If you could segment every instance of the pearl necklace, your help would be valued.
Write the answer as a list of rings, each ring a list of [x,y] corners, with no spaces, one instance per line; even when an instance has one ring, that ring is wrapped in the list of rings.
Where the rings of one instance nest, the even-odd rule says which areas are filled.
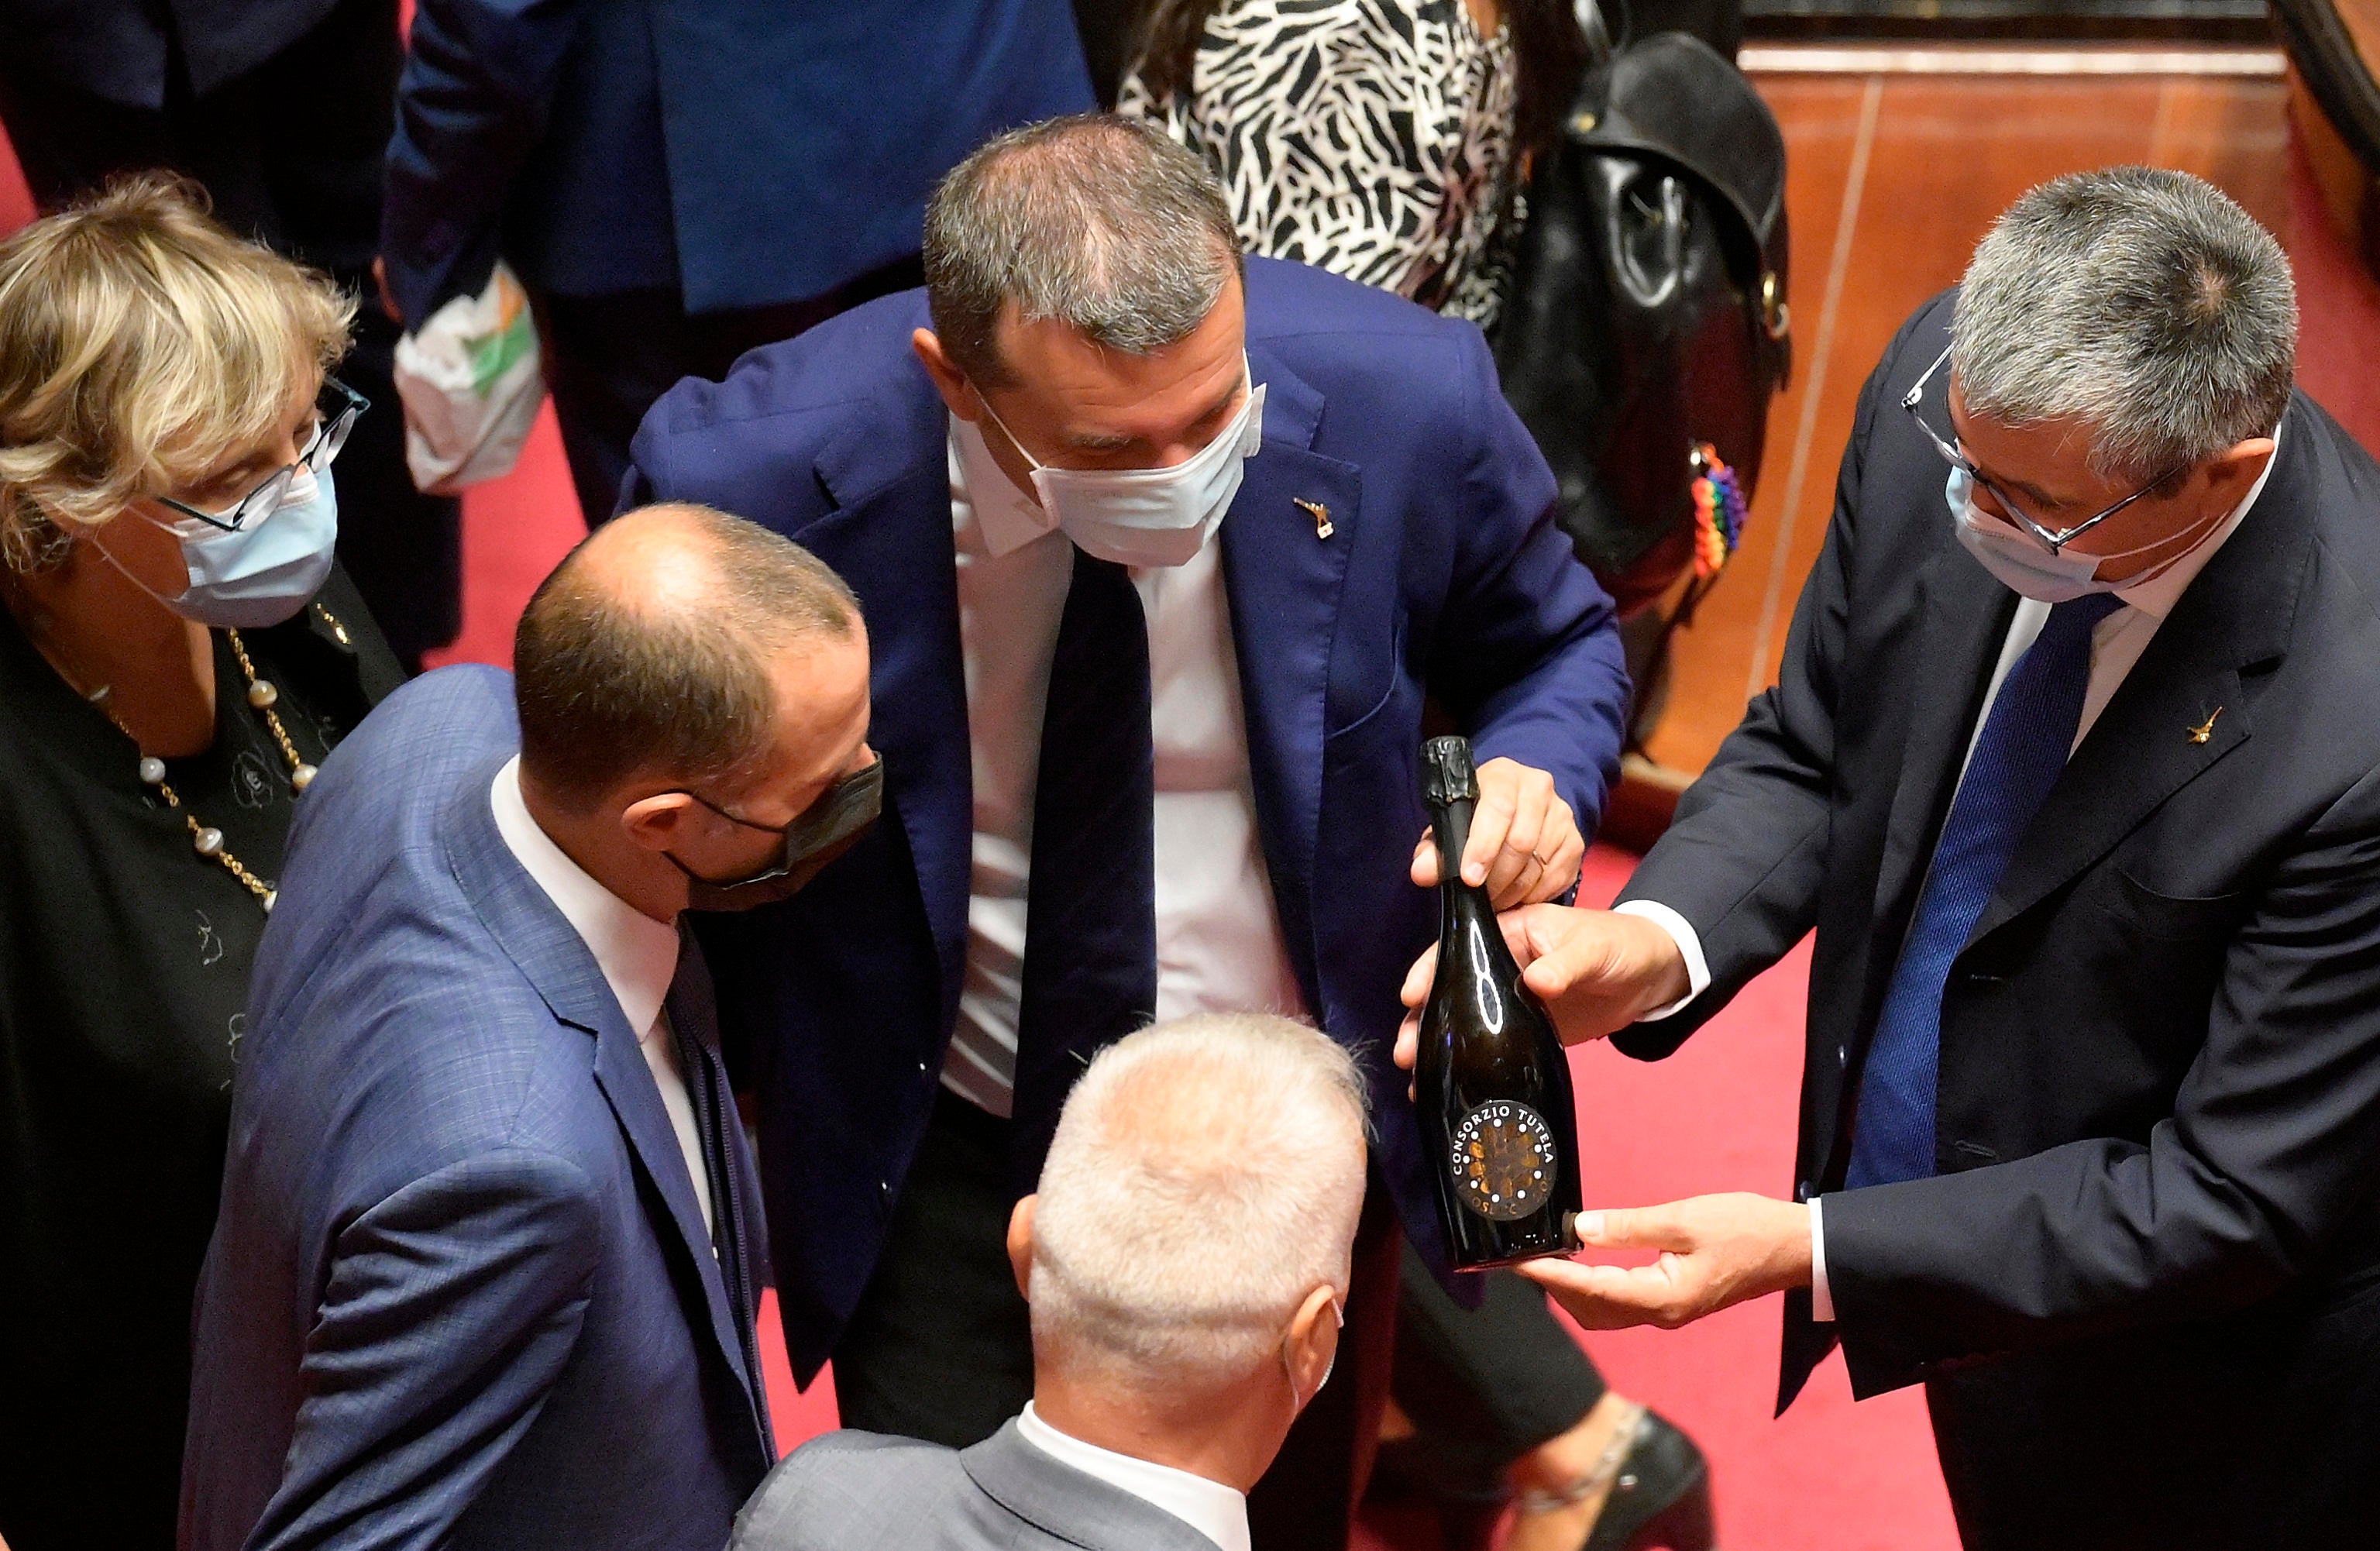
[[[143,755],[139,758],[138,774],[143,784],[155,790],[167,806],[182,815],[198,857],[219,863],[257,899],[269,915],[278,894],[226,849],[221,829],[202,824],[185,806],[166,780],[166,765],[162,757]],[[247,683],[246,699],[261,716],[287,764],[293,794],[302,794],[318,773],[317,767],[301,759],[274,709],[279,695],[276,685],[259,676],[237,628],[224,632]],[[103,685],[88,697],[128,739],[134,736],[108,703],[109,687]],[[329,612],[315,603],[315,611],[343,644],[347,640],[346,630]]]

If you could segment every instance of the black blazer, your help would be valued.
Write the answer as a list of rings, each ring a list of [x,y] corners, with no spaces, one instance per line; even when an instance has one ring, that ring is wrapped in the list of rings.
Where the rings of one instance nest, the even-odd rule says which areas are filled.
[[[189,91],[201,97],[261,65],[312,29],[334,9],[339,0],[0,0],[0,47],[13,48],[57,81],[124,106],[158,111],[164,107],[176,53]]]
[[[1862,1397],[2017,1352],[2082,1370],[2121,1349],[2161,1374],[2276,1339],[2301,1356],[2326,1319],[2350,1335],[2321,1380],[2281,1359],[2255,1364],[2265,1394],[2322,1409],[2303,1386],[2350,1379],[2367,1412],[2380,1408],[2380,468],[2301,394],[2283,419],[2276,467],[2252,512],[2189,588],[2059,778],[1949,974],[1942,1008],[1936,1178],[1824,1197],[1825,1250],[1838,1323],[1814,1325],[1807,1292],[1788,1298],[1780,1410],[1838,1338]],[[1824,548],[1800,599],[1778,686],[1758,697],[1622,894],[1675,907],[1699,932],[1714,985],[1680,1014],[1623,1032],[1614,1043],[1645,1060],[1665,1055],[1815,927],[1796,1196],[1841,1192],[1859,1068],[2016,599],[1960,549],[1943,497],[1946,467],[1898,402],[1945,345],[1953,297],[1945,293],[1907,322],[1862,393]],[[2127,1368],[2111,1357],[2093,1381],[2120,1420]]]

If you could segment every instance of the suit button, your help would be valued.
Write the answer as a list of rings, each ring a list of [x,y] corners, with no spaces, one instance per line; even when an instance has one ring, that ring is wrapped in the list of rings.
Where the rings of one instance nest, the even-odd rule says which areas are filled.
[[[890,1180],[880,1181],[880,1200],[889,1206],[892,1199],[893,1187]]]
[[[1807,1203],[1812,1195],[1811,1187],[1807,1181],[1797,1182],[1795,1189],[1795,1201],[1802,1203]]]
[[[1847,1067],[1848,1061],[1848,1049],[1847,1045],[1839,1045],[1837,1054],[1839,1066]]]
[[[920,1075],[925,1075],[929,1073],[929,1067],[928,1063],[921,1061],[917,1068]]]

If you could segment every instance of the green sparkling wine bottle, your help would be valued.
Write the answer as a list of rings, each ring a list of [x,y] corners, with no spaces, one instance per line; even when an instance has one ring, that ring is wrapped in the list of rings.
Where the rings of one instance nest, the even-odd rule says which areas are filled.
[[[1420,1022],[1415,1095],[1424,1143],[1429,1156],[1451,1263],[1458,1269],[1476,1269],[1572,1250],[1571,1218],[1581,1206],[1572,1092],[1568,1061],[1548,1014],[1524,985],[1485,890],[1464,882],[1459,870],[1479,791],[1470,745],[1461,737],[1441,737],[1425,744],[1421,759],[1422,797],[1433,825],[1440,865],[1441,926],[1435,979]]]

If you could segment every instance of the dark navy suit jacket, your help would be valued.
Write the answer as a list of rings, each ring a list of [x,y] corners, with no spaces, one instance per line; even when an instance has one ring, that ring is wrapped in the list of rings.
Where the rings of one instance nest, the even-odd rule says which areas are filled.
[[[1436,904],[1407,875],[1424,821],[1415,778],[1425,697],[1434,697],[1489,758],[1503,755],[1547,770],[1591,832],[1618,765],[1625,681],[1610,603],[1552,521],[1556,487],[1542,457],[1500,395],[1492,359],[1475,328],[1304,265],[1249,260],[1246,342],[1254,380],[1268,386],[1263,441],[1220,528],[1221,565],[1235,635],[1259,828],[1288,952],[1312,1016],[1358,1055],[1374,1091],[1381,1167],[1418,1243],[1439,1242],[1404,1078],[1389,1061],[1404,970],[1435,934]],[[729,1032],[755,1030],[765,1186],[789,1342],[804,1376],[822,1361],[872,1270],[892,1206],[928,1119],[962,980],[971,841],[970,754],[957,618],[945,410],[908,343],[929,318],[922,292],[886,297],[742,359],[722,384],[688,380],[655,405],[636,439],[626,500],[692,499],[750,517],[798,540],[841,572],[864,602],[873,650],[874,743],[886,762],[888,820],[792,902],[702,927]],[[1335,531],[1326,540],[1299,500],[1327,505]],[[1050,1116],[1020,1116],[1020,1135],[1046,1134]],[[1021,1183],[1038,1173],[1038,1156],[1019,1159]]]
[[[113,103],[154,111],[164,107],[176,52],[190,91],[201,97],[261,65],[319,24],[334,7],[337,0],[7,0],[0,6],[0,48],[21,49],[55,79]]]
[[[310,1547],[667,1548],[714,1551],[774,1457],[747,1321],[757,1299],[756,1238],[737,1254],[739,1206],[755,1199],[749,1161],[730,1124],[726,1177],[712,1188],[727,1260],[715,1259],[671,1123],[634,1035],[588,947],[504,845],[488,801],[492,778],[518,745],[508,677],[489,668],[455,668],[416,681],[384,702],[324,765],[301,806],[274,914],[261,949],[237,1077],[221,1212],[197,1298],[194,1388],[183,1484],[183,1551]],[[709,1024],[682,968],[669,1005],[682,1033]]]
[[[985,139],[1006,128],[1096,105],[1067,0],[979,0],[928,5],[896,0],[419,0],[390,152],[382,237],[393,292],[414,324],[449,297],[480,287],[499,249],[533,286],[578,297],[645,288],[678,288],[690,313],[804,300],[918,249],[924,200],[939,178]]]

